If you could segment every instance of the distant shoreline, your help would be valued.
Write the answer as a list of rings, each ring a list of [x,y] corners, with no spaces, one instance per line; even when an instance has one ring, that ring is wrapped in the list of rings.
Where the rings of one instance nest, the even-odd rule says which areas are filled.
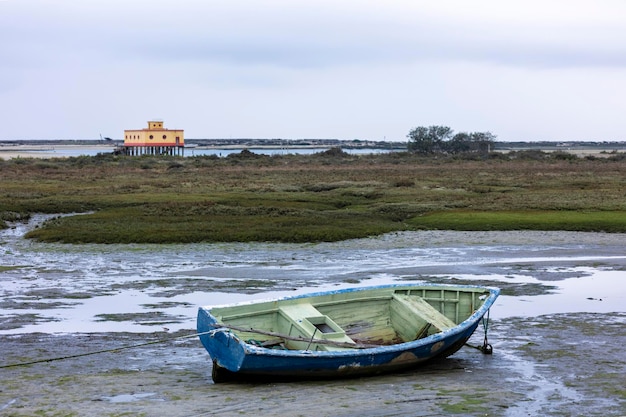
[[[321,139],[269,139],[238,138],[234,139],[185,139],[185,145],[190,148],[227,149],[260,148],[286,149],[301,148],[318,148],[339,147],[347,149],[363,148],[386,149],[406,149],[409,141],[388,141]],[[591,149],[626,151],[626,141],[572,141],[563,140],[559,141],[494,141],[494,150],[523,150],[527,149],[544,150]],[[0,151],[7,150],[14,148],[23,149],[29,147],[33,150],[60,146],[93,147],[101,148],[123,146],[123,140],[119,139],[102,140],[92,139],[18,139],[14,140],[0,140]]]
[[[271,147],[275,148],[312,147],[321,147],[366,148],[399,149],[407,147],[407,141],[395,142],[391,141],[353,140],[325,139],[262,139],[248,138],[226,139],[193,139],[185,138],[185,146],[217,148],[232,147],[246,147],[250,148]],[[123,139],[98,140],[78,139],[74,140],[68,139],[29,139],[27,140],[0,140],[0,148],[4,146],[62,146],[70,145],[89,146],[123,146]]]
[[[406,150],[406,142],[345,141],[330,139],[298,140],[260,139],[225,139],[221,140],[189,139],[186,143],[185,150],[226,150],[261,149],[267,150],[322,149],[337,147],[348,150],[375,149],[399,151]],[[93,152],[112,152],[119,146],[123,145],[122,141],[86,140],[14,140],[10,141],[0,141],[0,159],[7,160],[15,158],[61,158],[68,157],[67,150],[84,150]],[[597,156],[606,155],[615,152],[626,152],[626,142],[495,142],[493,152],[504,152],[534,150],[548,152],[566,152],[581,156],[593,155]],[[55,155],[55,151],[59,151],[59,155]]]
[[[27,144],[18,145],[12,144],[8,145],[0,142],[0,159],[8,160],[15,158],[54,158],[54,150],[69,149],[83,149],[100,150],[103,152],[112,152],[116,147],[112,145],[101,145],[95,144],[91,145],[73,144],[58,144],[54,145],[48,144],[37,145]],[[62,158],[66,156],[58,156]]]
[[[95,143],[87,141],[55,140],[40,141],[31,140],[25,141],[0,142],[0,159],[6,160],[16,158],[58,158],[68,157],[67,150],[79,150],[92,151],[89,153],[112,152],[119,146],[124,146],[121,142],[108,141]],[[308,143],[290,143],[278,144],[272,141],[252,140],[234,140],[232,141],[211,143],[188,141],[185,147],[185,151],[193,152],[195,150],[239,150],[250,149],[279,150],[314,149],[325,150],[336,146],[346,149],[370,149],[393,150],[405,150],[407,145],[401,147],[396,143],[389,143],[385,147],[368,142],[371,146],[356,146],[351,143],[339,145],[323,141]],[[57,150],[60,155],[54,155]]]

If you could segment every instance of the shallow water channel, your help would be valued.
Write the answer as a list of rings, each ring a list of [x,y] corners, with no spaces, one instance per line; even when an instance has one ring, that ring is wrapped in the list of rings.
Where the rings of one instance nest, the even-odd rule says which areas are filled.
[[[44,244],[23,239],[24,233],[44,218],[38,215],[28,224],[16,224],[0,233],[0,340],[9,341],[14,350],[36,342],[29,336],[37,333],[39,340],[79,341],[86,334],[104,334],[113,346],[119,342],[115,334],[138,341],[146,333],[173,334],[194,329],[197,307],[347,287],[418,281],[490,285],[502,288],[502,293],[490,314],[494,354],[487,362],[470,348],[420,374],[431,378],[428,386],[402,375],[376,378],[374,386],[394,390],[379,400],[390,405],[384,410],[358,398],[372,388],[372,378],[360,385],[359,380],[342,385],[354,398],[341,408],[316,405],[313,415],[389,415],[406,413],[408,405],[400,399],[420,389],[425,412],[413,415],[438,415],[441,410],[460,415],[538,415],[554,409],[562,415],[594,415],[591,410],[617,415],[626,414],[624,390],[609,390],[626,370],[621,348],[626,339],[626,235],[560,232],[466,232],[432,231],[408,232],[335,243],[295,244],[255,243],[168,245],[80,245]],[[588,343],[595,341],[616,358],[600,373],[595,362],[580,372],[598,376],[590,381],[595,390],[575,388],[579,376],[569,367],[580,362],[580,340],[575,340],[580,332],[589,332]],[[157,410],[176,401],[156,389],[127,392],[109,391],[93,395],[110,407],[131,403],[150,416],[150,406]],[[249,398],[238,408],[239,401],[215,403],[224,411],[240,415],[249,409],[285,415],[280,404],[257,400],[264,388],[226,388],[232,397]],[[207,355],[194,340],[182,345],[187,359],[173,355],[165,348],[150,351],[152,356],[168,355],[178,369],[201,367],[200,383],[212,388]],[[475,403],[455,378],[446,383],[445,375],[460,366],[465,376],[497,376],[498,395],[485,395],[482,383],[477,385],[482,402]],[[28,415],[46,404],[28,407],[8,389],[0,389],[0,410],[14,410],[16,415]],[[549,339],[558,340],[560,354],[540,352],[532,348]],[[316,385],[300,385],[302,392],[313,393]],[[139,353],[127,356],[119,363],[143,356]],[[612,332],[608,335],[597,330],[604,325]],[[276,391],[289,398],[289,388]],[[96,365],[86,361],[84,372]],[[16,382],[15,390],[29,389]],[[189,416],[189,401],[182,409]],[[580,328],[581,322],[589,323],[591,328]],[[146,358],[145,371],[153,365]],[[323,384],[324,391],[334,384]],[[56,355],[52,350],[41,354]]]

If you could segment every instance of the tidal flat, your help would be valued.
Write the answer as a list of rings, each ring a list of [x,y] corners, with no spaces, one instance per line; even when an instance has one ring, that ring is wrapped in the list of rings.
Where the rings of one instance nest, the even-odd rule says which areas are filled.
[[[281,383],[231,384],[212,384],[210,359],[195,338],[179,339],[133,349],[123,349],[130,345],[159,339],[164,334],[104,333],[56,335],[36,334],[0,337],[3,349],[3,363],[72,355],[99,350],[105,347],[122,349],[89,356],[27,366],[1,369],[0,414],[10,416],[100,416],[104,415],[173,416],[245,415],[292,416],[385,416],[404,415],[427,416],[449,415],[470,416],[622,416],[626,411],[626,392],[623,385],[625,366],[623,347],[626,342],[624,327],[625,314],[570,313],[527,318],[510,318],[492,321],[489,334],[494,350],[493,355],[485,355],[467,346],[450,358],[407,372],[359,379]],[[481,344],[483,335],[478,332],[469,343]],[[189,333],[180,332],[166,336],[173,338]]]
[[[343,416],[444,415],[479,416],[577,415],[626,416],[626,393],[624,389],[626,330],[626,255],[623,250],[624,234],[525,231],[511,232],[471,232],[427,231],[392,233],[372,238],[304,244],[262,243],[239,243],[164,245],[79,245],[42,243],[23,238],[42,219],[36,216],[27,224],[20,223],[0,232],[0,276],[2,299],[0,306],[0,414],[10,416],[158,416],[259,415]],[[384,284],[410,281],[469,283],[497,286],[503,289],[489,316],[488,339],[495,352],[487,356],[468,346],[450,358],[407,372],[360,379],[256,384],[212,384],[210,358],[194,335],[196,307],[346,287]],[[469,344],[481,345],[484,334],[480,326]]]

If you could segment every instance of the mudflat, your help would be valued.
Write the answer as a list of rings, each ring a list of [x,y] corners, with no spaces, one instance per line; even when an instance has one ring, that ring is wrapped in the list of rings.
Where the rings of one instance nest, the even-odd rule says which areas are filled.
[[[626,267],[622,234],[559,232],[463,232],[429,231],[401,233],[350,242],[313,245],[187,245],[184,270],[166,272],[172,247],[153,246],[124,259],[126,247],[49,245],[24,241],[20,228],[5,230],[1,253],[4,264],[17,264],[0,275],[6,295],[4,301],[3,332],[0,336],[0,416],[230,416],[253,415],[276,416],[440,416],[626,416],[626,389],[623,382],[626,371],[626,318],[622,277]],[[203,284],[202,301],[214,291],[224,298],[247,292],[283,291],[287,286],[315,288],[323,274],[325,285],[347,285],[347,271],[352,279],[364,281],[421,279],[449,281],[463,276],[466,281],[503,287],[503,293],[492,310],[487,334],[494,353],[488,356],[471,347],[465,347],[451,357],[402,373],[355,379],[319,381],[213,384],[210,358],[194,334],[192,308],[181,323],[141,325],[147,313],[155,320],[170,316],[156,313],[168,310],[180,295],[190,306],[199,290],[196,274]],[[106,301],[88,316],[80,316],[91,333],[60,329],[79,328],[78,311],[83,312],[89,296]],[[149,295],[155,305],[146,305],[140,294],[148,288],[146,279],[154,275],[159,285]],[[469,345],[482,345],[483,330],[480,325]],[[120,331],[129,319],[145,331]],[[136,313],[129,298],[117,298],[129,292],[143,308]],[[265,282],[263,290],[241,287]],[[62,359],[26,365],[18,364],[57,358]],[[559,295],[559,285],[574,287]],[[99,256],[103,269],[94,269]],[[254,272],[249,281],[238,279]],[[103,314],[122,310],[123,315]],[[34,332],[25,326],[34,321]],[[143,262],[130,262],[143,255]],[[66,286],[66,293],[53,289]]]
[[[257,384],[214,384],[211,379],[211,364],[208,356],[196,338],[177,338],[186,334],[82,334],[61,336],[38,334],[0,337],[3,352],[1,365],[46,357],[63,357],[97,350],[120,348],[163,338],[173,338],[168,342],[46,363],[0,369],[0,414],[8,416],[101,416],[105,415],[174,416],[242,415],[291,416],[378,416],[411,415],[419,416],[456,415],[478,416],[579,415],[617,416],[626,414],[626,389],[623,384],[626,365],[623,348],[626,344],[625,314],[590,314],[580,313],[491,321],[488,336],[495,350],[490,356],[466,346],[454,356],[408,372],[358,379]],[[469,342],[476,345],[481,344],[483,335],[480,329]]]
[[[626,389],[623,383],[626,372],[626,313],[618,298],[623,296],[623,279],[612,280],[612,288],[599,291],[610,296],[605,299],[588,295],[598,293],[594,276],[582,274],[576,268],[598,268],[617,275],[626,269],[626,259],[619,249],[625,235],[563,232],[417,232],[364,240],[355,245],[365,250],[412,245],[422,241],[435,248],[454,240],[457,249],[471,244],[494,252],[496,257],[483,264],[472,264],[474,275],[503,288],[502,302],[494,306],[487,330],[494,354],[486,355],[471,347],[465,347],[451,357],[407,372],[366,378],[320,381],[214,384],[211,378],[211,360],[190,327],[149,332],[97,332],[98,323],[93,324],[94,333],[17,333],[0,335],[0,414],[8,416],[119,416],[128,415],[151,416],[286,416],[392,416],[397,415],[428,416],[450,415],[469,416],[626,416]],[[568,313],[547,313],[555,284],[568,277],[578,286],[596,290],[575,292]],[[461,273],[464,266],[428,263],[410,269],[423,277]],[[305,252],[327,253],[323,244],[320,248],[289,246],[293,257],[298,258]],[[511,268],[518,273],[532,275],[539,285],[506,277],[512,273]],[[485,330],[480,326],[468,344],[475,346],[482,345]],[[47,358],[67,358],[22,366],[8,366]],[[529,261],[532,248],[541,248],[541,256]],[[402,277],[409,270],[404,267],[390,272]],[[499,248],[507,248],[517,260],[511,263],[509,253]],[[171,286],[181,277],[169,276]],[[22,312],[22,325],[29,317]],[[236,267],[230,274],[241,274]]]

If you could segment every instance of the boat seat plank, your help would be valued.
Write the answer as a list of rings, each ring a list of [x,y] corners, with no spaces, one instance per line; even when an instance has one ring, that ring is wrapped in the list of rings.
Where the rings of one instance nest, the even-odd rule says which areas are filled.
[[[442,331],[456,327],[456,323],[437,310],[431,305],[429,303],[418,297],[414,297],[400,294],[394,294],[393,298],[402,304],[430,324]]]
[[[326,315],[322,314],[319,310],[309,303],[298,303],[279,306],[279,311],[282,316],[291,323],[288,333],[291,336],[297,335],[311,340],[316,349],[321,350],[343,350],[347,348],[329,345],[318,345],[325,340],[329,340],[336,342],[356,345],[353,339],[346,335],[345,331]]]
[[[279,308],[282,313],[290,318],[295,321],[304,319],[308,317],[322,316],[322,313],[310,303],[300,303],[296,304],[288,305],[283,305]]]

